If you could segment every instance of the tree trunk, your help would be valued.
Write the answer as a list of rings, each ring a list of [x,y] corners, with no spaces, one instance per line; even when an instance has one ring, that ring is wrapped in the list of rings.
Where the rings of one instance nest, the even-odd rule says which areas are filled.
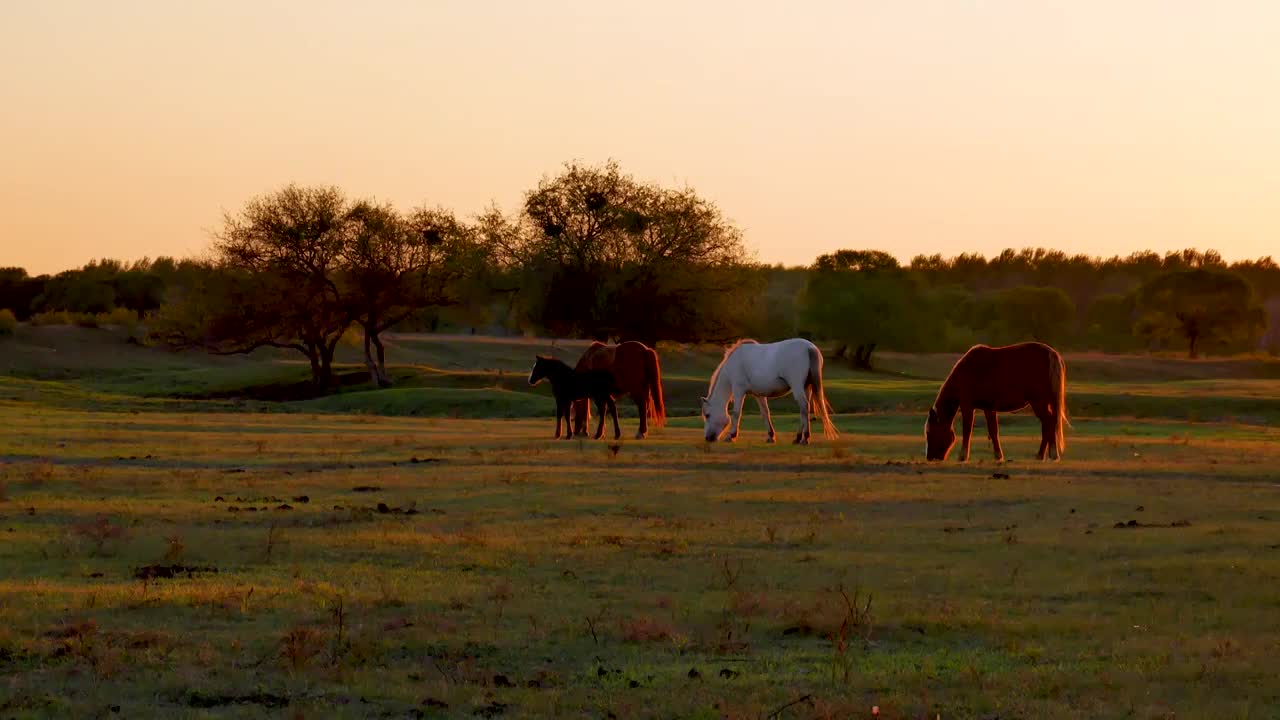
[[[1189,357],[1192,359],[1196,359],[1198,355],[1197,349],[1198,333],[1192,333],[1188,335],[1189,343]]]
[[[876,345],[874,342],[866,345],[858,345],[854,351],[851,360],[852,365],[855,369],[868,370],[872,369],[871,361],[872,353]]]
[[[313,386],[318,393],[322,394],[328,390],[331,379],[331,372],[332,350],[328,351],[324,343],[307,342],[307,352],[310,362]]]
[[[319,369],[316,381],[317,388],[323,393],[328,392],[331,388],[333,384],[333,378],[332,365],[337,343],[339,338],[329,343],[321,345],[319,349]],[[313,370],[316,364],[313,360]]]
[[[372,381],[378,388],[389,387],[391,383],[386,371],[385,358],[385,349],[376,330],[371,330],[369,326],[363,326],[364,340],[364,353],[366,364],[369,370]]]
[[[374,347],[378,348],[378,372],[381,376],[381,382],[385,388],[392,383],[392,379],[387,373],[387,349],[383,345],[383,338],[380,336],[374,336]]]
[[[310,363],[313,386],[322,391],[324,388],[325,381],[321,365],[320,354],[315,346],[308,346],[308,356]]]

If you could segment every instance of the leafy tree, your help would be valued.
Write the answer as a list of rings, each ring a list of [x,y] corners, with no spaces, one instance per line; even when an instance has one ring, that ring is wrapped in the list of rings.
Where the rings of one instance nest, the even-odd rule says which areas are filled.
[[[347,240],[340,251],[342,285],[351,317],[363,329],[365,360],[375,384],[382,387],[390,385],[381,333],[427,309],[455,304],[461,301],[453,284],[466,273],[467,261],[476,261],[469,235],[447,210],[422,208],[404,218],[390,206],[361,201],[347,211]]]
[[[742,333],[761,341],[772,341],[797,336],[801,297],[810,273],[808,268],[759,265],[748,271],[751,278],[749,282],[752,287],[760,286],[760,290],[754,294],[750,305],[741,322]]]
[[[143,260],[129,265],[117,260],[105,259],[91,262],[80,268],[62,272],[39,283],[40,292],[24,306],[38,312],[63,311],[78,313],[104,313],[118,307],[130,309],[141,315],[158,309],[163,302],[166,289],[165,279],[151,270],[149,261]]]
[[[1092,348],[1114,350],[1125,350],[1134,347],[1135,296],[1132,292],[1124,294],[1107,294],[1097,297],[1088,307],[1085,313],[1083,325],[1084,335]]]
[[[352,320],[352,311],[337,282],[348,237],[348,203],[338,188],[290,186],[252,200],[236,215],[226,215],[213,249],[219,273],[203,288],[208,305],[205,309],[203,343],[217,353],[246,353],[266,346],[294,349],[310,360],[313,384],[321,390],[331,386],[332,362],[337,345]]]
[[[1059,288],[1023,286],[1000,291],[990,296],[986,304],[993,316],[993,325],[1010,341],[1034,340],[1054,345],[1069,336],[1075,326],[1076,312],[1075,305],[1064,291]]]
[[[903,350],[919,349],[930,337],[937,338],[943,334],[942,320],[927,305],[914,278],[899,269],[895,259],[876,251],[842,251],[817,258],[806,285],[801,303],[801,317],[806,330],[821,337],[841,342],[853,349],[852,360],[854,366],[869,369],[873,352],[877,346]]]
[[[819,272],[847,271],[864,272],[873,272],[895,270],[900,270],[900,265],[896,258],[886,252],[878,250],[849,250],[845,249],[819,256],[815,261],[813,268]]]
[[[166,290],[166,284],[163,277],[147,268],[134,266],[119,273],[112,280],[116,306],[133,310],[141,315],[154,311],[161,307],[164,301]]]
[[[652,343],[660,339],[687,340],[730,337],[735,329],[734,311],[746,302],[742,297],[746,256],[740,231],[724,218],[716,206],[689,189],[671,190],[637,181],[611,162],[596,168],[569,162],[558,176],[543,179],[525,198],[524,219],[533,230],[515,252],[521,259],[526,312],[541,325],[556,334],[630,338]]]
[[[14,267],[0,268],[0,308],[8,308],[14,313],[16,320],[25,320],[30,317],[34,302],[44,291],[49,276],[30,277],[24,268]]]
[[[1178,338],[1187,341],[1189,357],[1195,358],[1205,342],[1242,345],[1255,342],[1266,327],[1266,314],[1255,298],[1251,287],[1243,278],[1231,271],[1202,268],[1169,271],[1156,276],[1142,285],[1137,292],[1137,307],[1139,318],[1136,329],[1141,337],[1157,341]]]

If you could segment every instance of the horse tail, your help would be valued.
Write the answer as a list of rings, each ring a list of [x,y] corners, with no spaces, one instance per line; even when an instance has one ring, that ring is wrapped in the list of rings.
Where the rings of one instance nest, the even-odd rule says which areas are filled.
[[[813,393],[815,402],[818,406],[823,425],[824,438],[831,439],[837,438],[839,434],[830,417],[830,406],[826,399],[823,381],[823,360],[820,350],[815,346],[811,344],[808,349],[809,363],[809,380],[813,387]]]
[[[1065,402],[1066,386],[1065,364],[1060,354],[1055,350],[1051,350],[1050,361],[1050,379],[1051,395],[1054,399],[1056,413],[1055,442],[1058,457],[1061,457],[1066,446],[1064,428],[1070,425]]]
[[[664,427],[666,417],[659,359],[656,350],[651,348],[646,348],[644,363],[645,367],[645,382],[646,388],[641,392],[647,392],[651,398],[648,404],[648,412],[657,427]]]

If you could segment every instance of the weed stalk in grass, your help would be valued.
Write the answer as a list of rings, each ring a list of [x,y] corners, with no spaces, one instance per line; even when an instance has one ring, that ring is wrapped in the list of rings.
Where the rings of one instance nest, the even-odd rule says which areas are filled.
[[[280,655],[288,664],[290,669],[295,672],[303,670],[315,656],[322,652],[321,640],[319,632],[313,628],[303,625],[296,625],[283,636],[280,643]]]
[[[845,614],[839,627],[831,636],[833,650],[832,667],[832,680],[834,684],[838,680],[846,684],[850,681],[854,659],[850,654],[852,644],[850,640],[855,636],[862,641],[864,645],[869,644],[872,630],[870,609],[873,595],[868,593],[864,604],[860,604],[860,590],[855,587],[852,599],[843,586],[838,586],[837,591],[844,603]]]
[[[492,589],[489,595],[489,600],[496,605],[495,630],[497,624],[501,622],[506,604],[514,595],[513,587],[510,583],[504,580],[497,583]]]
[[[268,529],[264,550],[264,561],[269,564],[272,560],[273,551],[279,541],[277,522],[273,520]]]
[[[167,548],[164,557],[165,561],[171,563],[175,562],[180,559],[184,553],[185,547],[182,537],[178,533],[174,533],[165,537]]]
[[[598,612],[594,617],[589,615],[585,617],[585,621],[594,644],[599,646],[599,638],[597,632],[597,625],[602,622],[608,609],[607,606],[601,606]]]
[[[344,595],[338,593],[331,598],[329,607],[330,615],[334,628],[334,637],[330,660],[332,665],[337,665],[344,647],[346,627],[346,608]]]
[[[732,563],[727,559],[723,559],[721,565],[721,570],[725,585],[727,590],[732,590],[735,586],[741,574],[743,565],[741,561]]]

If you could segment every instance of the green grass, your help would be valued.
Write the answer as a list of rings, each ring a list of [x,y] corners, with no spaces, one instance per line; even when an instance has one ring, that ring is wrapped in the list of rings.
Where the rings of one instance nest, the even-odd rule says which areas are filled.
[[[971,463],[923,464],[920,412],[947,366],[945,357],[888,356],[908,376],[830,371],[837,407],[876,410],[837,416],[842,438],[805,447],[767,445],[754,412],[737,444],[703,444],[699,419],[685,414],[638,443],[628,418],[622,442],[554,441],[549,392],[523,387],[522,358],[547,345],[485,341],[406,342],[419,364],[399,366],[397,387],[288,403],[159,397],[160,387],[233,390],[299,370],[286,356],[221,359],[113,346],[54,363],[22,329],[0,382],[0,607],[0,717],[607,717],[760,718],[796,699],[780,718],[868,717],[874,704],[885,718],[1270,718],[1280,714],[1277,613],[1280,608],[1280,497],[1274,380],[1265,361],[1215,361],[1216,379],[1194,364],[1150,358],[1068,358],[1074,423],[1063,463],[1031,463],[1038,431],[1031,417],[1001,418],[1009,462],[997,465],[979,441]],[[674,406],[683,409],[716,358],[711,351],[672,349],[663,355]],[[171,579],[137,579],[137,568],[155,563],[217,568]],[[778,429],[787,437],[797,418],[776,401]]]
[[[804,448],[766,445],[750,433],[737,445],[706,446],[688,420],[610,453],[606,443],[549,440],[550,421],[422,419],[315,415],[100,413],[9,403],[3,413],[13,432],[0,443],[4,545],[0,547],[0,644],[6,716],[88,715],[117,704],[128,717],[196,715],[203,699],[260,691],[287,699],[304,716],[407,716],[429,698],[449,704],[441,717],[468,717],[495,702],[508,705],[505,716],[754,717],[806,694],[813,698],[793,716],[862,716],[875,703],[886,717],[971,717],[1272,716],[1280,706],[1275,661],[1280,490],[1274,482],[1278,431],[1256,427],[1081,421],[1062,464],[1027,463],[1035,442],[1028,422],[1008,424],[1010,463],[920,464],[918,422],[897,416],[841,418],[845,439]],[[174,562],[218,568],[218,573],[145,582],[132,577],[139,565]],[[847,615],[839,587],[872,604],[841,652],[831,638]],[[1126,521],[1190,526],[1112,528]],[[417,513],[378,513],[377,503]]]

